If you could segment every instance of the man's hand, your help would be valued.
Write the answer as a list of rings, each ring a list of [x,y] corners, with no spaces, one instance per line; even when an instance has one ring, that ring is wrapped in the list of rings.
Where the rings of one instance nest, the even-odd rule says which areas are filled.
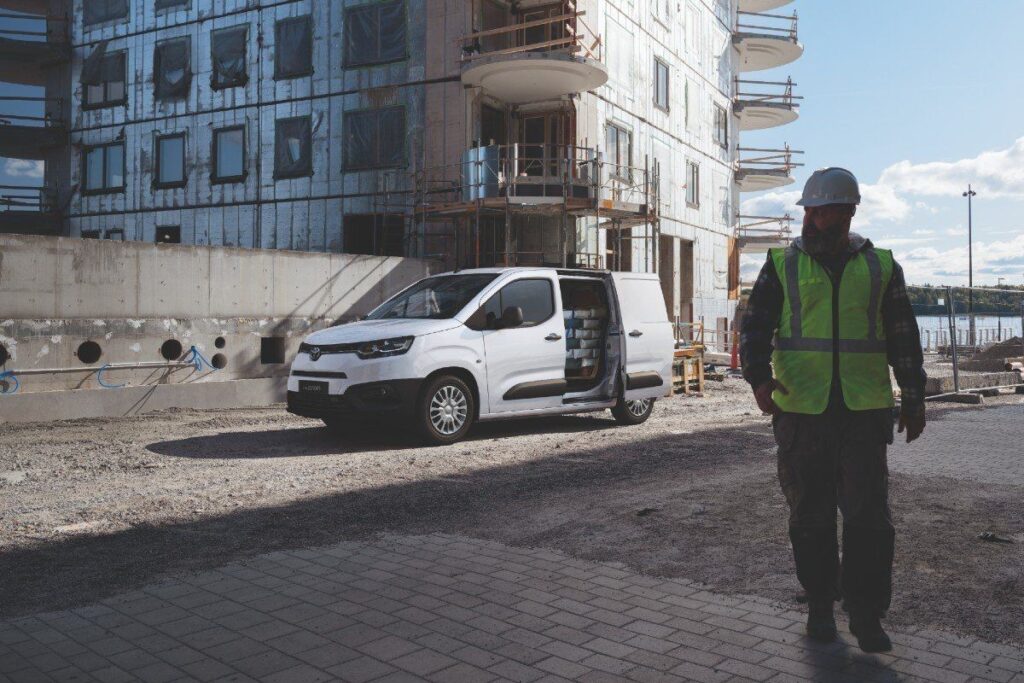
[[[926,424],[925,413],[922,411],[915,413],[901,412],[899,417],[898,430],[899,433],[906,431],[906,442],[909,443],[917,439],[924,431]]]
[[[772,398],[773,391],[777,390],[784,395],[788,395],[788,391],[777,379],[771,379],[757,386],[753,391],[758,406],[764,414],[772,415],[776,415],[782,412]]]

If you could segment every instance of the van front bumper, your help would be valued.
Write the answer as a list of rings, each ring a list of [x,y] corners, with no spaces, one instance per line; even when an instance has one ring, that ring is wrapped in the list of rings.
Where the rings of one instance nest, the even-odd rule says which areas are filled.
[[[407,417],[412,415],[416,407],[423,379],[400,379],[349,385],[342,394],[316,393],[288,390],[287,395],[287,411],[300,416],[319,419],[337,419],[363,417]]]

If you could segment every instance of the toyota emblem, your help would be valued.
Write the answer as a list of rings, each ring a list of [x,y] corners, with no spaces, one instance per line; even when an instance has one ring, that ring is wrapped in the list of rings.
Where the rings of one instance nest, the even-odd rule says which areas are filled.
[[[309,357],[311,361],[317,361],[320,357],[322,353],[321,349],[318,347],[312,347],[309,351]]]

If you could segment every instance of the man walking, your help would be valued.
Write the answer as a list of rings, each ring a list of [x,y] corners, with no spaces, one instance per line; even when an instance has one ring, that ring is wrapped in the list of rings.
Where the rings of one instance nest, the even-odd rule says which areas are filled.
[[[778,477],[790,509],[789,530],[798,577],[809,603],[808,636],[829,642],[837,637],[832,603],[841,598],[850,619],[850,629],[864,652],[891,650],[891,643],[880,622],[890,604],[894,533],[888,502],[887,446],[893,439],[891,365],[903,396],[898,431],[907,433],[907,442],[915,440],[925,428],[923,360],[916,321],[906,292],[903,272],[888,250],[875,248],[869,240],[849,231],[861,197],[855,176],[843,168],[817,170],[807,182],[799,203],[805,210],[802,234],[786,248],[771,249],[752,292],[741,330],[741,351],[744,376],[753,389],[758,406],[772,417],[778,452]],[[842,566],[837,539],[837,506],[843,515]]]

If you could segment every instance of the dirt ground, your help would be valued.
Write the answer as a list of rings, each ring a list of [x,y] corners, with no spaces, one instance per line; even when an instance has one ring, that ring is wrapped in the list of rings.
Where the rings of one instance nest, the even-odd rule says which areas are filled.
[[[652,419],[640,427],[617,428],[608,413],[477,426],[468,441],[450,447],[421,449],[400,434],[371,429],[348,435],[331,434],[316,422],[288,415],[282,408],[206,411],[176,410],[141,417],[0,427],[0,617],[75,606],[172,574],[208,568],[276,549],[307,547],[384,533],[454,533],[520,545],[558,549],[582,558],[617,561],[647,573],[702,581],[718,591],[760,595],[790,602],[798,592],[786,536],[784,501],[775,480],[775,450],[768,419],[757,412],[742,381],[711,382],[705,398],[681,397],[659,402]],[[978,543],[977,528],[1024,529],[1020,486],[961,486],[954,480],[894,473],[891,492],[898,527],[896,596],[890,620],[896,624],[935,627],[997,641],[1024,643],[1024,578],[1024,546]],[[931,419],[953,419],[960,406],[932,410]],[[1021,402],[1019,395],[989,402]]]

